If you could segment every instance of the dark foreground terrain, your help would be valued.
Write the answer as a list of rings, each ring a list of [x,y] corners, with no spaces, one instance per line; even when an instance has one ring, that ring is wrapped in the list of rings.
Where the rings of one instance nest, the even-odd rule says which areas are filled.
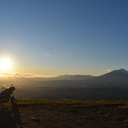
[[[0,115],[0,128],[127,128],[128,126],[128,102],[126,101],[74,101],[49,101],[33,100],[29,101],[21,100],[19,101],[18,101],[17,105],[13,106],[9,104],[6,104],[1,106]]]

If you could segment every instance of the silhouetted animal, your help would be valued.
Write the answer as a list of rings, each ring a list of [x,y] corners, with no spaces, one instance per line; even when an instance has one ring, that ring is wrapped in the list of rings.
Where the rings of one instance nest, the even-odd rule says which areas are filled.
[[[15,91],[15,86],[14,88],[12,84],[10,87],[5,88],[5,90],[3,90],[0,94],[0,103],[7,103],[10,99],[12,103],[13,104],[17,103],[16,102],[15,98],[13,94],[14,89]]]

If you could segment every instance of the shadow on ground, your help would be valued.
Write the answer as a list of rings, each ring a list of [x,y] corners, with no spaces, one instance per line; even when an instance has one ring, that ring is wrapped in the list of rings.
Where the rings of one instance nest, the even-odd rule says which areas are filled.
[[[19,110],[17,105],[13,105],[12,109],[6,107],[2,107],[0,110],[0,128],[24,128],[22,126],[20,114]]]

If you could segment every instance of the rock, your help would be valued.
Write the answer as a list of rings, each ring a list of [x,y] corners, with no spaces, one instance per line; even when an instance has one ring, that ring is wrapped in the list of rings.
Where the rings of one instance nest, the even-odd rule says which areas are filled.
[[[101,110],[101,111],[98,112],[98,114],[105,114],[105,112]]]
[[[65,111],[62,109],[57,110],[60,112]]]
[[[71,110],[70,111],[70,112],[77,113],[78,113],[78,110],[73,110],[75,109]]]
[[[84,125],[84,123],[80,121],[76,121],[77,125],[76,123],[76,126]]]
[[[48,108],[48,110],[53,110],[53,108]]]
[[[22,124],[29,124],[27,123],[29,122],[26,121],[22,122]]]
[[[31,120],[34,121],[39,122],[41,120],[35,117],[31,117]]]
[[[12,112],[14,110],[11,108],[9,108],[9,111]]]
[[[65,125],[63,125],[63,128],[71,128],[69,126]]]
[[[109,114],[104,115],[107,117],[113,117],[113,115]]]
[[[91,116],[87,116],[89,117],[85,117],[85,119],[91,120],[95,120],[95,118]]]

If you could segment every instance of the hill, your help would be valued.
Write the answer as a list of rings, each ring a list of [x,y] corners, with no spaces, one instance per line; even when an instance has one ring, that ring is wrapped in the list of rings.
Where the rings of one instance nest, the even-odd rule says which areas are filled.
[[[3,128],[54,128],[95,128],[123,128],[128,127],[128,102],[126,101],[74,101],[65,101],[67,100],[61,101],[56,101],[36,100],[18,100],[18,101],[17,105],[12,106],[10,105],[6,105],[6,104],[1,108],[0,113],[0,127]]]

